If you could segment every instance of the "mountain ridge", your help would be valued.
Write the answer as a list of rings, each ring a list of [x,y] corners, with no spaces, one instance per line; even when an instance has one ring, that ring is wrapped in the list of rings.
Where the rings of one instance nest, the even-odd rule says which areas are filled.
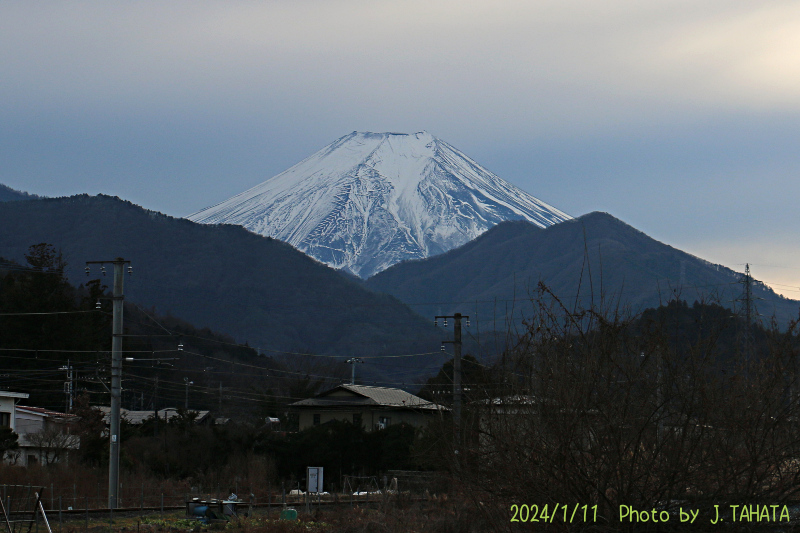
[[[439,256],[395,265],[365,281],[367,288],[392,294],[423,315],[459,312],[506,318],[505,302],[516,313],[531,313],[528,296],[534,296],[540,280],[566,305],[587,308],[595,304],[626,306],[633,312],[660,305],[672,299],[720,300],[728,308],[741,294],[740,274],[658,241],[607,213],[594,212],[544,229],[533,230],[524,222],[502,223],[488,231],[478,240]],[[797,316],[798,302],[781,297],[762,284],[754,283],[753,290],[766,301],[759,303],[765,315],[775,314],[783,325]],[[499,309],[491,303],[496,299],[501,304]]]
[[[68,262],[67,275],[72,282],[81,283],[85,261],[111,260],[120,256],[132,262],[133,276],[125,280],[125,298],[146,306],[154,306],[160,314],[172,314],[201,328],[208,327],[261,349],[265,354],[304,353],[343,357],[409,354],[428,352],[439,346],[439,336],[433,326],[393,297],[375,293],[281,241],[257,235],[237,225],[204,225],[149,210],[115,197],[80,195],[71,197],[0,203],[0,255],[10,259],[21,259],[30,245],[46,241],[61,249]],[[384,380],[396,366],[412,378],[425,372],[410,358],[382,360],[382,370],[373,365],[362,365],[363,372]]]
[[[0,184],[0,202],[41,199],[43,197],[23,191],[17,190],[3,184]]]

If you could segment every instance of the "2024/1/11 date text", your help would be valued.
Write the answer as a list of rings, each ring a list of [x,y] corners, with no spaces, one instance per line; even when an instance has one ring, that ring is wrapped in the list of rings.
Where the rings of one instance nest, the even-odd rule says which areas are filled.
[[[576,521],[591,522],[596,522],[597,518],[597,505],[592,506],[575,504],[574,507],[564,504],[552,504],[554,505],[546,504],[540,509],[538,505],[522,505],[512,504],[510,508],[512,515],[510,522],[545,522],[552,523],[557,519],[565,523],[572,523]]]

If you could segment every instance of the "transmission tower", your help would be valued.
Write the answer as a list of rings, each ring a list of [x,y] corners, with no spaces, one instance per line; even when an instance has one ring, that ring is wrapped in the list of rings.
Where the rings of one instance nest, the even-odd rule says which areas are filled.
[[[750,273],[749,263],[745,265],[745,271],[744,275],[740,281],[743,287],[742,292],[742,296],[736,300],[743,303],[740,313],[743,315],[745,322],[745,329],[742,341],[742,351],[745,364],[748,365],[751,359],[751,354],[753,342],[752,331],[752,325],[754,318],[758,316],[755,306],[754,300],[759,299],[754,297],[752,291],[753,279]]]

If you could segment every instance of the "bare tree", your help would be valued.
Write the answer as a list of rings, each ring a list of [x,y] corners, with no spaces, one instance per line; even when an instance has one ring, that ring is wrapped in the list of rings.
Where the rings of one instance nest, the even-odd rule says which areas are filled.
[[[800,495],[800,434],[797,395],[797,322],[781,333],[774,325],[763,333],[762,349],[749,359],[730,353],[730,346],[724,342],[730,323],[716,315],[699,324],[681,325],[681,317],[659,320],[586,310],[568,310],[542,285],[537,315],[526,321],[527,328],[514,348],[508,351],[498,377],[508,384],[505,394],[473,405],[474,438],[458,466],[459,483],[477,500],[499,530],[507,529],[511,503],[548,506],[548,514],[557,508],[560,522],[563,506],[587,505],[593,522],[617,522],[621,504],[670,512],[677,502],[691,502],[696,509],[745,501],[779,503]]]
[[[61,427],[54,425],[50,425],[37,432],[26,434],[25,437],[30,444],[39,450],[40,462],[44,466],[61,462],[69,449],[78,449],[79,440],[78,436],[70,434]]]

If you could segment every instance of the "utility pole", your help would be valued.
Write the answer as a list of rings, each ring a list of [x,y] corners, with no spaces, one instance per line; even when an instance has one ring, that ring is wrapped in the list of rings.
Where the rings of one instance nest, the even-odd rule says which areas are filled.
[[[111,382],[110,436],[109,465],[109,509],[117,509],[119,482],[120,423],[121,390],[123,317],[123,266],[128,263],[128,274],[133,273],[129,262],[120,257],[112,261],[87,261],[86,273],[89,274],[89,264],[101,264],[101,272],[105,275],[105,263],[113,264],[114,268],[113,293],[112,346]]]
[[[173,365],[164,361],[176,360],[179,358],[142,358],[126,357],[124,361],[150,361],[154,362],[152,366],[156,371],[154,382],[154,391],[153,395],[152,406],[154,421],[154,436],[158,436],[158,431],[159,421],[157,404],[158,402],[158,392],[160,365],[173,366]],[[142,392],[141,409],[144,410],[144,403],[143,394]]]
[[[442,351],[445,351],[445,344],[453,344],[454,349],[453,386],[453,415],[455,438],[455,453],[458,454],[461,443],[461,421],[462,393],[461,376],[462,372],[461,365],[462,329],[461,321],[463,317],[466,321],[467,328],[469,325],[469,316],[459,314],[458,312],[451,316],[435,316],[434,325],[438,327],[438,319],[444,319],[443,325],[447,328],[447,320],[452,318],[454,322],[454,340],[450,341],[442,341]]]
[[[355,386],[355,373],[356,363],[361,363],[365,362],[361,359],[356,357],[355,358],[351,358],[346,361],[349,364],[351,364],[351,380],[350,384]]]
[[[65,370],[67,373],[67,380],[64,385],[65,392],[66,396],[66,411],[67,413],[71,411],[73,404],[73,394],[74,390],[73,381],[73,368],[70,363],[69,358],[66,365],[59,368],[59,370]]]
[[[157,405],[158,395],[158,389],[159,377],[156,373],[155,380],[154,390],[153,405],[153,409],[154,413],[153,414],[155,427],[154,428],[154,436],[157,437],[158,435],[158,429],[159,421]]]
[[[185,387],[185,410],[188,411],[189,407],[189,385],[193,385],[193,381],[189,381],[188,377],[184,377]]]

